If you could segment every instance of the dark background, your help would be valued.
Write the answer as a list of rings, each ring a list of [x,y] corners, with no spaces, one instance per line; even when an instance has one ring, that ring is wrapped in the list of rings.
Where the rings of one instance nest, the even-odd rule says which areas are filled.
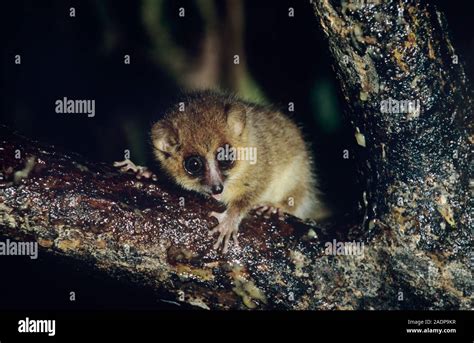
[[[123,151],[128,148],[135,163],[151,166],[147,135],[151,123],[159,118],[168,104],[189,84],[182,77],[195,62],[193,57],[199,55],[206,26],[211,34],[222,34],[231,19],[225,1],[73,1],[52,1],[12,1],[2,4],[0,19],[3,24],[1,67],[1,124],[5,124],[26,136],[80,153],[89,159],[109,163],[123,159]],[[213,85],[250,99],[276,104],[286,111],[288,102],[295,102],[295,113],[290,113],[302,126],[315,154],[323,190],[336,213],[343,214],[353,209],[358,194],[353,172],[355,141],[353,132],[343,120],[345,106],[332,70],[328,48],[308,1],[260,1],[241,1],[242,31],[232,37],[242,41],[241,53],[250,82],[236,85],[229,70],[221,65],[219,75]],[[41,254],[38,261],[17,257],[0,257],[0,308],[157,308],[152,292],[102,277],[67,260],[62,262]],[[472,13],[469,0],[463,1],[434,1],[446,15],[456,49],[461,61],[465,62],[469,79],[473,79],[474,38],[472,34]],[[96,116],[92,119],[83,114],[56,114],[54,102],[63,98],[96,100]],[[189,62],[170,68],[179,56],[173,56],[173,49],[162,49],[169,46],[179,49]],[[149,15],[158,13],[158,7],[160,11],[160,25],[149,24]],[[214,23],[199,10],[209,10],[209,5],[214,12]],[[215,51],[224,60],[229,59],[225,47]],[[186,17],[178,19],[177,14],[180,7],[186,8]],[[75,291],[77,301],[73,304],[68,301],[70,291]],[[131,55],[131,65],[123,64],[124,54]],[[294,7],[296,17],[288,18],[288,7]],[[14,57],[21,54],[22,65],[14,65]],[[343,149],[350,150],[350,159],[342,159]],[[76,17],[69,17],[70,6],[76,9]],[[223,40],[232,48],[235,40],[227,38]],[[171,44],[162,37],[171,37]]]

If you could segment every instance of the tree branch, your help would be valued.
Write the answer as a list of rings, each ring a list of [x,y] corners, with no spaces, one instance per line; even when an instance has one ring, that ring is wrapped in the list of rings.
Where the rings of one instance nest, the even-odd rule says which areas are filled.
[[[243,250],[232,249],[226,256],[211,249],[216,237],[208,237],[208,231],[216,219],[208,218],[209,211],[220,209],[216,201],[176,189],[162,182],[138,181],[134,175],[123,174],[108,166],[84,161],[80,156],[58,152],[55,148],[43,146],[11,133],[4,127],[1,132],[2,142],[0,153],[1,176],[0,193],[0,223],[3,235],[12,238],[35,240],[46,250],[63,255],[72,256],[83,262],[91,262],[104,271],[118,277],[130,277],[174,296],[166,296],[205,308],[270,308],[291,306],[285,299],[286,289],[298,291],[305,282],[298,279],[296,269],[291,267],[300,251],[308,250],[307,254],[313,254],[318,241],[305,236],[310,228],[293,217],[283,221],[265,219],[254,214],[243,223],[240,238]],[[15,158],[19,150],[21,158]]]

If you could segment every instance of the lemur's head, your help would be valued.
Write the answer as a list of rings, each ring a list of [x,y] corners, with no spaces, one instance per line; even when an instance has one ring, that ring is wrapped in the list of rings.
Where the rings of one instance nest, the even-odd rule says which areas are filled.
[[[151,131],[151,137],[154,154],[164,170],[180,185],[187,189],[210,195],[219,200],[226,188],[226,183],[231,177],[233,173],[237,173],[240,162],[229,152],[234,148],[246,146],[247,130],[246,126],[248,106],[229,97],[206,93],[186,100],[177,104],[159,121],[154,124]]]

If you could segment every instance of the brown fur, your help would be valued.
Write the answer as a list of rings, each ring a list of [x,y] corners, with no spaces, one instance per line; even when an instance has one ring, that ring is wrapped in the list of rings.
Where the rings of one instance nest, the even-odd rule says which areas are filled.
[[[200,155],[208,159],[214,159],[217,148],[227,143],[234,147],[257,147],[257,163],[253,165],[249,161],[237,160],[231,170],[223,171],[224,189],[220,200],[242,217],[253,207],[264,204],[280,208],[287,212],[302,218],[319,218],[326,214],[321,205],[318,186],[313,170],[313,165],[309,151],[296,124],[283,114],[270,108],[250,104],[231,97],[209,92],[205,92],[186,100],[184,112],[179,111],[179,105],[172,109],[164,118],[153,125],[151,135],[155,155],[166,172],[179,184],[184,188],[206,194],[211,193],[205,179],[192,177],[183,169],[183,158],[192,155]]]

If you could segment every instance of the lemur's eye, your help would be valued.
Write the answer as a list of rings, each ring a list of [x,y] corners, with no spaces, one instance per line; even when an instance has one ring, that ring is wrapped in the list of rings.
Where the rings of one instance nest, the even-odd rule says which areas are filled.
[[[202,175],[202,174],[204,170],[204,163],[203,159],[199,156],[190,156],[185,159],[183,164],[186,171],[188,173],[193,176],[197,176]]]
[[[232,159],[225,159],[223,160],[218,160],[218,164],[220,169],[222,170],[226,170],[231,168],[233,166],[234,162],[234,160]]]
[[[225,146],[218,148],[216,155],[216,160],[221,170],[225,170],[229,169],[233,166],[235,159],[234,153],[232,151],[233,149],[227,143]]]

